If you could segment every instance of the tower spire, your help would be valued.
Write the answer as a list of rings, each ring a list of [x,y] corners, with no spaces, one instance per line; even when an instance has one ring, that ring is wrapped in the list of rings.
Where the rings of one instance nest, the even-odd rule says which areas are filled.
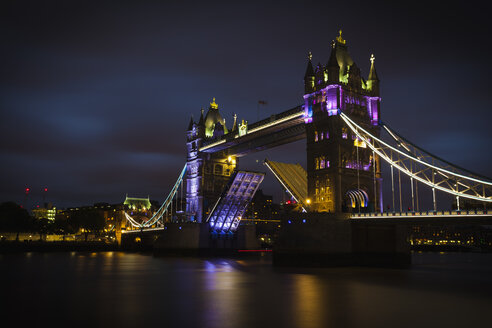
[[[210,104],[210,108],[213,109],[218,109],[218,105],[215,101],[215,97],[213,97],[213,99],[211,103]]]
[[[314,76],[314,70],[312,64],[312,54],[309,50],[308,54],[307,59],[308,57],[308,62],[305,75],[305,79],[307,77]]]
[[[378,78],[375,66],[375,58],[374,54],[371,54],[370,60],[371,62],[371,66],[368,79],[367,84],[369,88],[374,94],[379,96],[379,78]]]
[[[204,124],[204,110],[205,109],[201,108],[201,113],[200,118],[198,124],[199,126],[203,126]]]
[[[339,32],[339,36],[336,39],[337,42],[345,45],[346,44],[346,40],[343,39],[342,35],[342,31],[340,28]]]
[[[237,115],[238,114],[234,113],[234,118],[233,125],[231,131],[233,132],[238,130],[237,123]]]
[[[308,62],[304,78],[305,86],[305,93],[311,93],[314,89],[314,81],[315,77],[314,70],[312,64],[312,53],[308,51]]]
[[[188,127],[188,131],[189,131],[193,129],[194,122],[193,120],[193,116],[191,115],[190,121]]]
[[[375,62],[375,58],[374,54],[371,54],[370,60],[371,62],[371,66],[369,75],[368,80],[379,81],[379,78],[378,78],[374,62]]]
[[[330,83],[334,83],[339,82],[340,69],[337,58],[337,52],[335,40],[334,42],[333,39],[331,45],[332,47],[330,55],[328,62],[326,66],[326,69],[328,73],[328,80]]]

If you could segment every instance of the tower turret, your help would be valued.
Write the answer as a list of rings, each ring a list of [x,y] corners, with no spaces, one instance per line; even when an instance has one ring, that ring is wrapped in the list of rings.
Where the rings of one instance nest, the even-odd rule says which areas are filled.
[[[232,128],[231,127],[231,132],[236,132],[238,130],[237,121],[237,114],[234,114],[234,120]]]
[[[312,55],[310,51],[308,54],[308,62],[305,75],[304,77],[305,89],[305,94],[310,93],[314,91],[315,87],[314,82],[315,76],[314,71],[311,60],[312,60]]]
[[[193,128],[194,123],[193,118],[193,116],[191,116],[190,121],[188,126],[187,131],[191,131]]]
[[[374,54],[371,54],[370,60],[371,62],[371,66],[367,83],[368,88],[375,96],[379,96],[379,78],[378,78],[374,62],[375,58]]]
[[[323,84],[324,82],[324,69],[321,63],[318,63],[316,67],[315,74],[316,87],[317,86],[319,86]]]
[[[204,127],[204,110],[205,109],[201,108],[201,113],[200,118],[198,124],[200,127]]]
[[[227,129],[225,126],[225,120],[224,120],[219,112],[218,105],[215,101],[214,97],[213,100],[210,104],[210,106],[204,120],[205,130],[205,136],[208,137],[212,137],[214,133],[214,128],[216,123],[221,123],[224,129],[224,134],[228,133]]]
[[[339,81],[340,68],[336,57],[336,48],[335,41],[332,41],[332,47],[330,55],[330,57],[326,66],[326,68],[328,75],[328,82],[331,83],[338,83]]]

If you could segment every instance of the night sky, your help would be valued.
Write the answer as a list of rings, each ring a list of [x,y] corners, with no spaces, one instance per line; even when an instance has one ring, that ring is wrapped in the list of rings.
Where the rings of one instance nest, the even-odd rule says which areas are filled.
[[[0,202],[12,200],[24,204],[24,188],[31,187],[30,205],[42,203],[42,188],[49,188],[46,198],[58,207],[90,205],[96,202],[118,203],[123,201],[126,193],[162,201],[176,179],[185,161],[185,131],[192,113],[196,121],[214,96],[229,126],[234,112],[250,122],[256,121],[258,99],[269,103],[261,108],[260,118],[301,105],[307,52],[312,51],[314,64],[328,62],[331,41],[341,28],[351,54],[364,76],[368,76],[371,52],[375,54],[377,71],[381,81],[382,119],[401,134],[422,147],[454,163],[486,176],[492,176],[491,132],[492,100],[490,89],[492,66],[489,50],[492,30],[486,2],[465,1],[462,5],[409,2],[405,5],[388,2],[366,1],[361,3],[346,1],[256,3],[248,1],[241,4],[231,1],[219,3],[179,1],[175,3],[135,1],[131,2],[99,1],[10,1],[1,9],[0,96],[1,150]],[[258,169],[256,160],[269,159],[305,163],[305,140],[270,151],[250,155],[240,162],[240,168]],[[275,194],[280,187],[266,184],[266,192]]]

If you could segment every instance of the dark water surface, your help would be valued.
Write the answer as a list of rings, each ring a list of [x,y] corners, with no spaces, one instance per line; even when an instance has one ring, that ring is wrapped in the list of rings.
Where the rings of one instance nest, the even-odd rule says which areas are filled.
[[[272,268],[269,256],[240,260],[226,259],[162,258],[132,253],[105,252],[101,253],[33,253],[9,255],[0,255],[0,263],[2,282],[0,327],[41,326],[96,327],[345,327],[492,327],[492,254],[460,253],[417,253],[413,254],[414,266],[409,270],[373,268],[287,269]]]

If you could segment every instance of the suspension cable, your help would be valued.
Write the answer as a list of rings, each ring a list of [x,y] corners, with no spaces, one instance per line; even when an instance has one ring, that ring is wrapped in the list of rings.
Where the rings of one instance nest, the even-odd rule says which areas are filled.
[[[492,202],[492,197],[485,197],[467,194],[463,192],[456,191],[451,188],[446,188],[438,184],[433,183],[408,170],[400,161],[396,162],[384,152],[381,146],[377,147],[373,146],[366,138],[362,136],[361,131],[376,141],[377,140],[380,145],[383,145],[393,152],[400,154],[413,162],[417,162],[423,165],[427,168],[434,168],[443,176],[450,181],[450,178],[445,174],[443,172],[455,177],[453,181],[459,184],[457,177],[487,185],[492,185],[492,182],[484,181],[471,177],[458,174],[442,168],[437,167],[411,155],[395,148],[371,134],[359,126],[346,115],[340,111],[340,115],[345,122],[356,135],[367,143],[372,150],[374,151],[387,162],[394,165],[398,169],[410,177],[429,186],[454,195],[477,200],[489,202]],[[475,191],[471,187],[464,185],[469,190]]]

